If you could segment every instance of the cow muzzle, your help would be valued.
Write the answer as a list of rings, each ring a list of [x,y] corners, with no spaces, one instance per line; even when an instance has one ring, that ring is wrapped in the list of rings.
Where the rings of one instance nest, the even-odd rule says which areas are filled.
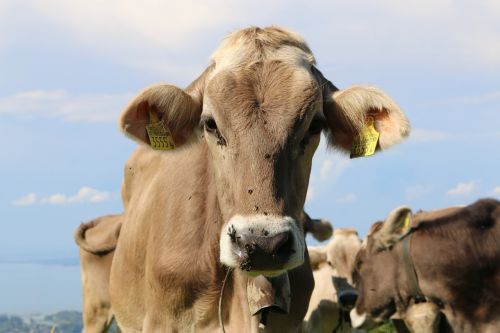
[[[337,292],[337,300],[340,306],[345,310],[349,311],[353,309],[357,300],[358,296],[358,292],[349,283],[346,278],[342,278],[337,276],[332,276],[332,281],[334,288]]]
[[[229,267],[238,268],[252,275],[276,276],[287,270],[298,266],[303,263],[305,243],[301,232],[293,218],[289,217],[282,217],[258,215],[252,216],[241,216],[237,215],[230,219],[222,231],[221,238],[220,252],[221,262]]]

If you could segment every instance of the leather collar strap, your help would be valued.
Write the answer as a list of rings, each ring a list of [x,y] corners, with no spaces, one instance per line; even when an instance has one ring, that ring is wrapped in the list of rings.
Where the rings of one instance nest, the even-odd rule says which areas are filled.
[[[416,303],[425,302],[425,297],[420,289],[417,276],[413,262],[410,251],[411,240],[414,229],[410,229],[410,231],[403,236],[401,241],[402,251],[402,255],[403,263],[406,274],[408,278],[410,291],[410,297],[414,299]]]

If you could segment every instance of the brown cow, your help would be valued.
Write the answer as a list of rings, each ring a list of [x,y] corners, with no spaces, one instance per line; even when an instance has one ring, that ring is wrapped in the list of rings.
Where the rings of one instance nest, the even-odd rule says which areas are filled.
[[[425,301],[436,304],[447,317],[440,323],[439,332],[478,332],[487,333],[500,332],[500,202],[493,199],[484,199],[465,207],[456,207],[442,211],[419,213],[415,215],[409,229],[404,228],[412,211],[405,207],[394,210],[385,221],[374,224],[367,238],[367,243],[359,253],[357,258],[356,281],[359,297],[355,308],[351,313],[352,321],[358,326],[362,325],[367,314],[376,320],[387,318],[396,312],[403,313],[415,302]]]
[[[332,240],[324,247],[308,247],[315,283],[315,287],[312,294],[305,320],[307,321],[304,325],[304,332],[325,333],[349,333],[353,331],[349,318],[349,310],[353,307],[356,300],[356,296],[352,287],[352,272],[354,268],[356,255],[361,247],[361,242],[355,229],[336,228],[334,232]],[[344,307],[339,302],[340,297]]]
[[[315,66],[315,60],[306,43],[297,35],[279,28],[249,28],[232,33],[214,53],[211,63],[201,76],[184,90],[172,85],[161,84],[150,87],[133,99],[121,116],[120,126],[127,135],[145,145],[138,148],[127,162],[124,185],[126,197],[125,218],[111,269],[110,290],[113,310],[120,327],[126,332],[212,332],[221,330],[221,321],[226,332],[252,332],[258,329],[259,316],[251,316],[249,312],[259,312],[261,322],[268,332],[293,332],[300,329],[313,286],[313,281],[300,218],[308,186],[312,157],[324,130],[331,145],[348,151],[371,142],[377,144],[375,136],[361,135],[374,128],[379,132],[378,147],[384,149],[402,140],[409,132],[408,121],[393,100],[377,88],[360,86],[339,90],[325,78]],[[280,313],[250,309],[247,291],[249,279],[260,275],[289,282],[289,291],[283,291],[289,304],[279,309]],[[171,147],[174,143],[176,151],[160,153],[149,148]]]
[[[83,315],[84,333],[97,333],[106,332],[112,322],[113,315],[110,308],[109,283],[109,277],[112,259],[118,238],[123,219],[123,215],[107,215],[93,220],[82,225],[75,231],[75,240],[80,248],[80,260],[82,280]]]

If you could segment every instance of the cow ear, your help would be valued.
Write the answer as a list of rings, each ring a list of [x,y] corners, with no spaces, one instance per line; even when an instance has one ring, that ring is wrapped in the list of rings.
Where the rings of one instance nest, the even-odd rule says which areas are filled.
[[[329,96],[326,96],[324,110],[327,121],[329,142],[331,145],[345,151],[351,151],[354,140],[360,133],[366,129],[369,122],[373,121],[375,130],[380,134],[377,148],[385,149],[399,142],[409,135],[410,131],[410,125],[408,120],[396,103],[380,89],[368,86],[353,86],[343,90],[329,91]]]
[[[326,262],[327,258],[326,252],[324,248],[316,247],[308,247],[309,259],[312,270],[314,270],[318,269],[320,264],[324,262]]]
[[[82,249],[95,255],[104,255],[115,250],[121,228],[123,219],[123,215],[108,215],[93,220],[89,222],[80,225],[76,231],[74,236],[77,244]]]
[[[172,143],[177,147],[182,146],[195,137],[195,130],[198,126],[202,110],[205,83],[216,64],[210,64],[205,71],[184,90],[172,85],[160,84],[152,86],[146,89],[134,98],[122,113],[119,123],[120,128],[129,136],[141,143],[151,145],[150,138],[146,129],[151,124],[160,122],[162,126],[154,126],[157,128],[163,128],[160,135],[170,137],[163,140],[174,141]]]
[[[395,243],[399,241],[402,235],[408,230],[411,213],[411,209],[405,206],[403,206],[395,209],[391,212],[383,223],[379,231],[373,234],[376,250],[379,251],[391,248]]]
[[[325,241],[331,238],[331,237],[333,233],[333,228],[331,222],[327,220],[323,219],[312,219],[311,222],[311,227],[310,231],[313,237],[317,240],[321,242]]]
[[[193,133],[194,128],[198,125],[201,113],[201,104],[183,90],[172,85],[159,84],[149,87],[136,96],[125,109],[122,113],[120,120],[120,127],[126,134],[136,141],[150,145],[151,144],[146,127],[151,124],[161,122],[176,147],[180,146],[187,142]]]

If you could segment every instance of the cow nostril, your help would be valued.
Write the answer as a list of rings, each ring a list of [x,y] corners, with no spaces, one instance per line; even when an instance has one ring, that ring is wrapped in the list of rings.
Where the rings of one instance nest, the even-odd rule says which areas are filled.
[[[341,291],[338,296],[338,300],[340,305],[344,308],[348,309],[349,310],[353,309],[357,300],[358,295],[356,291],[354,290],[344,290],[346,291]]]
[[[233,225],[232,225],[230,226],[229,227],[227,233],[233,243],[235,243],[237,239],[238,238],[236,234],[237,234],[235,229]]]
[[[291,233],[289,232],[284,232],[273,237],[271,246],[273,255],[282,256],[282,257],[287,256],[290,254],[293,247],[293,237]]]

